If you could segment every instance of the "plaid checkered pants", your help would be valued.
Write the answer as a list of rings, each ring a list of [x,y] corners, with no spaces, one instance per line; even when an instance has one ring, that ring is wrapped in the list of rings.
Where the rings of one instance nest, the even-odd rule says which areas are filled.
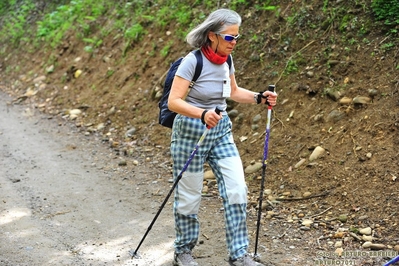
[[[173,210],[174,212],[176,239],[174,244],[176,253],[180,253],[192,250],[197,242],[199,234],[199,226],[198,213],[200,205],[203,182],[204,163],[208,162],[215,175],[220,195],[223,200],[227,247],[231,258],[235,259],[247,253],[248,243],[248,238],[246,218],[247,192],[242,163],[231,132],[231,121],[226,114],[219,122],[217,126],[210,130],[175,189]],[[177,114],[174,123],[171,140],[171,150],[173,161],[173,173],[175,180],[183,168],[201,136],[206,129],[199,119],[189,118]]]

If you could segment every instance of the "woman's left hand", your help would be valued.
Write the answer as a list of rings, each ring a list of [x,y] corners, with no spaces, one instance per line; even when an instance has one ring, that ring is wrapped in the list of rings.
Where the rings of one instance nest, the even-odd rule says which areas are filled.
[[[275,106],[277,101],[277,97],[278,97],[277,93],[269,91],[265,91],[264,93],[263,91],[262,103],[265,104],[270,104],[271,106]]]

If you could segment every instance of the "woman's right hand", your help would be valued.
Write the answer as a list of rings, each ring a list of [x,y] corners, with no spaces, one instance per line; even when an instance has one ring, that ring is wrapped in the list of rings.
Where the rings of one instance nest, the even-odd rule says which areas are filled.
[[[208,128],[212,128],[215,127],[222,118],[222,114],[219,113],[219,114],[214,110],[209,110],[205,113],[204,120],[204,121]]]

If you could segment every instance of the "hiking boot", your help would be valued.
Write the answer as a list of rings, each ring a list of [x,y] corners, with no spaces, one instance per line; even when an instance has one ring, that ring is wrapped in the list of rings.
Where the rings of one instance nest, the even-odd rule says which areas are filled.
[[[232,266],[265,266],[265,265],[254,261],[250,256],[249,254],[245,254],[245,255],[235,260],[229,259],[229,265]]]
[[[176,266],[196,266],[200,265],[196,262],[195,261],[191,253],[191,252],[188,251],[186,252],[178,254],[176,252],[174,256],[174,261],[173,265]]]

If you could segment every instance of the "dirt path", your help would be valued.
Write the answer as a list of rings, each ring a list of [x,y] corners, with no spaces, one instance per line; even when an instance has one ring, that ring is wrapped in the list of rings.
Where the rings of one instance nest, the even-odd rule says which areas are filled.
[[[0,212],[0,265],[22,265],[170,265],[172,258],[173,229],[170,208],[165,208],[159,219],[161,224],[154,227],[140,250],[145,260],[131,260],[128,255],[129,249],[136,247],[153,216],[158,202],[147,198],[148,188],[145,183],[115,182],[113,172],[108,170],[103,162],[110,158],[105,148],[67,128],[38,115],[30,115],[30,111],[21,106],[7,106],[5,102],[11,100],[1,93],[0,110],[0,189],[1,193]]]

